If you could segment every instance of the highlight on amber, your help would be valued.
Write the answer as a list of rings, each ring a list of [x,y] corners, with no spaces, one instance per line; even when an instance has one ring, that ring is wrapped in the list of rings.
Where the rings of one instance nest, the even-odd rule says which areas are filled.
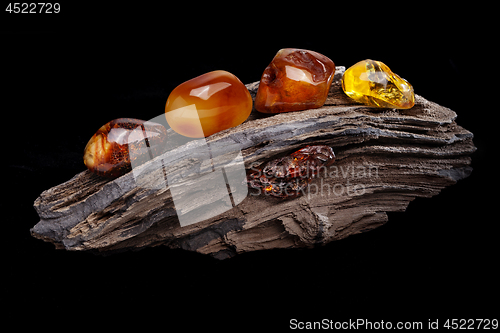
[[[368,59],[359,62],[347,69],[342,78],[342,89],[349,97],[356,101],[369,106],[385,108],[391,108],[408,109],[414,106],[415,102],[414,91],[412,85],[404,79],[392,72],[388,66],[381,62]]]
[[[165,116],[168,123],[173,130],[182,135],[193,138],[202,138],[241,124],[248,118],[252,109],[252,99],[248,90],[242,82],[234,75],[226,71],[218,70],[201,75],[185,82],[176,87],[169,96],[165,108]]]
[[[88,169],[94,173],[104,177],[113,178],[120,176],[131,170],[132,164],[136,166],[162,153],[166,136],[166,130],[164,126],[153,122],[130,118],[118,118],[107,123],[100,128],[91,138],[88,142],[84,150],[83,160]]]
[[[303,110],[321,107],[325,103],[335,72],[335,65],[333,61],[320,53],[308,50],[291,48],[280,49],[271,62],[264,71],[261,78],[255,101],[255,110],[265,113],[277,113]]]

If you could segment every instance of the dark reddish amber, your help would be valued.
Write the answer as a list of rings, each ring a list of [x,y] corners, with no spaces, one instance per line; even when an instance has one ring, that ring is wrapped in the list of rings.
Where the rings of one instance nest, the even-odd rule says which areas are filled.
[[[166,130],[164,126],[156,123],[130,118],[120,118],[111,121],[101,127],[92,137],[87,144],[84,150],[84,162],[89,170],[99,175],[112,178],[122,175],[131,170],[131,165],[138,165],[160,154],[166,137]]]
[[[249,187],[258,189],[262,189],[263,193],[280,198],[293,197],[300,195],[311,181],[318,173],[321,169],[330,165],[335,161],[335,155],[331,147],[323,145],[307,146],[299,150],[288,156],[273,160],[265,164],[262,169],[253,170],[247,177],[246,181]]]
[[[266,113],[277,113],[302,110],[321,107],[325,103],[335,72],[335,63],[327,57],[319,53],[307,50],[287,48],[279,51],[264,72],[261,78],[255,101],[255,106],[256,110]]]
[[[194,138],[206,137],[218,132],[242,124],[248,117],[252,109],[252,101],[250,93],[242,82],[234,75],[226,71],[219,70],[204,74],[180,84],[170,94],[166,103],[165,110],[166,120],[173,130],[182,135]]]

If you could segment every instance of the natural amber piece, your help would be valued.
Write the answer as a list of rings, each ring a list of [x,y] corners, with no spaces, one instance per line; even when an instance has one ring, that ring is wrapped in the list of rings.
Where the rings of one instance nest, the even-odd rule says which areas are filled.
[[[138,165],[160,154],[164,146],[166,135],[166,130],[164,126],[156,123],[130,118],[119,118],[109,122],[101,127],[91,138],[84,149],[84,162],[89,170],[101,176],[113,178],[120,176],[131,170],[131,165]]]
[[[264,113],[277,113],[302,110],[321,107],[325,103],[335,72],[335,65],[333,61],[327,57],[317,52],[301,49],[287,48],[279,51],[264,71],[261,78],[255,101],[255,109]]]
[[[388,108],[393,108],[408,109],[414,106],[414,94],[413,87],[407,81],[391,71],[390,68],[381,62],[368,59],[357,63],[345,71],[342,80],[342,88],[347,95],[356,101],[370,106]]]
[[[248,117],[252,109],[252,99],[249,92],[242,82],[234,75],[226,71],[219,70],[204,74],[180,84],[170,94],[166,103],[165,112],[166,119],[171,128],[178,133],[187,137],[198,138],[206,137],[218,132],[242,124]]]
[[[263,169],[255,169],[246,177],[246,182],[249,187],[257,189],[261,193],[282,198],[295,197],[304,192],[310,182],[322,169],[324,170],[335,161],[335,154],[331,147],[323,145],[307,146],[287,156],[270,161],[264,165]]]

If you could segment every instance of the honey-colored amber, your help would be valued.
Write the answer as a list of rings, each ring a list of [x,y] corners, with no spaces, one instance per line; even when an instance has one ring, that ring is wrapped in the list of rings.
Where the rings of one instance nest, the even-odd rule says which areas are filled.
[[[414,94],[413,87],[407,81],[391,71],[390,68],[381,62],[368,59],[359,62],[346,70],[342,79],[342,88],[347,95],[356,101],[370,106],[388,108],[393,108],[408,109],[414,106]]]
[[[166,103],[165,112],[166,119],[171,128],[178,133],[187,137],[198,138],[206,137],[218,132],[238,125],[244,122],[250,114],[252,107],[252,100],[249,92],[242,82],[234,75],[226,71],[219,70],[204,74],[180,84],[170,94]]]
[[[120,118],[111,121],[104,125],[91,137],[84,150],[84,162],[89,170],[101,176],[112,178],[122,175],[131,170],[132,163],[136,166],[160,154],[164,146],[166,135],[166,130],[164,126],[156,123],[130,118]]]
[[[321,107],[325,103],[335,72],[335,65],[333,61],[327,57],[319,53],[312,51],[300,49],[287,48],[279,51],[264,71],[261,78],[255,101],[255,109],[264,113],[277,113],[302,110]]]

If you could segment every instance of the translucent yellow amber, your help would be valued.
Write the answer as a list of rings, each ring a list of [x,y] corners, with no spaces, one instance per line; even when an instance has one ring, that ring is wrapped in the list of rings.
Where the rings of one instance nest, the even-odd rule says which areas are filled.
[[[381,62],[368,59],[359,62],[346,70],[342,79],[342,87],[344,92],[354,100],[363,104],[376,107],[391,108],[408,109],[414,106],[414,93],[413,88],[409,82],[392,72],[388,66]]]

